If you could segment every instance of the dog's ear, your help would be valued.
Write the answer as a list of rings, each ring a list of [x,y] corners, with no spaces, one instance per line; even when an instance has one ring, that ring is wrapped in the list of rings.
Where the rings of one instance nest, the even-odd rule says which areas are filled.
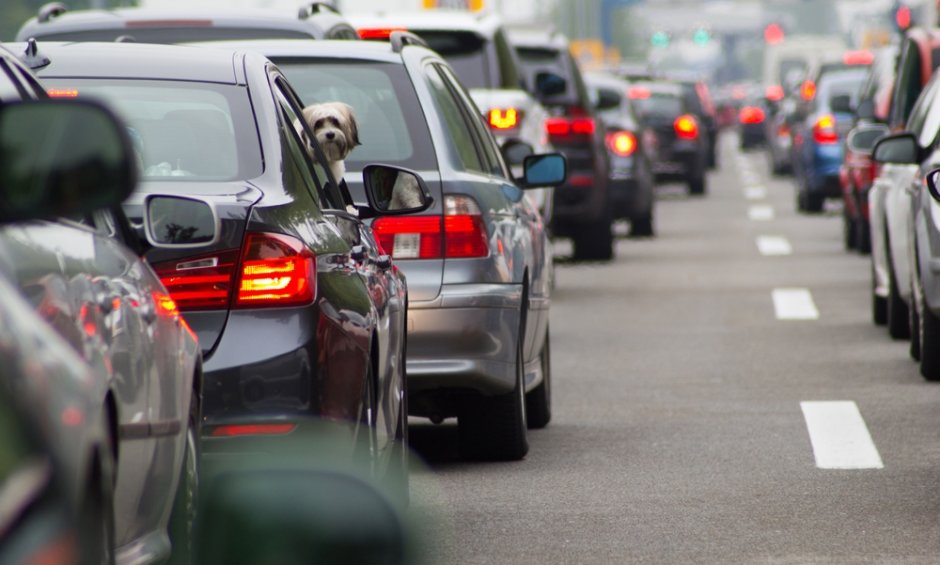
[[[356,146],[362,145],[359,139],[358,130],[358,125],[353,108],[349,104],[343,103],[336,104],[345,115],[349,130],[349,138],[351,142],[351,145]]]

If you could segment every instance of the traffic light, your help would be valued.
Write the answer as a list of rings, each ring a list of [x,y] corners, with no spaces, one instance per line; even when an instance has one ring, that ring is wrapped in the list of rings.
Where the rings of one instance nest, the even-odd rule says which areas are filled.
[[[763,33],[765,41],[768,45],[780,44],[785,38],[785,32],[781,25],[775,22],[772,22],[766,26]]]
[[[708,30],[703,28],[699,28],[694,31],[692,38],[693,42],[698,45],[707,45],[711,38],[710,34]]]
[[[660,48],[664,48],[669,46],[670,40],[668,33],[662,31],[658,31],[653,33],[651,37],[651,43],[653,47]]]
[[[899,30],[903,32],[910,28],[912,24],[912,14],[911,9],[908,5],[900,4],[895,11],[895,21]]]

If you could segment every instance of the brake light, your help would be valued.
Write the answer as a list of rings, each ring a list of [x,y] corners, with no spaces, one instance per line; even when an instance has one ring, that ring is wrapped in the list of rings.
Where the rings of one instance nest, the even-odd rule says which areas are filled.
[[[444,200],[444,216],[406,216],[377,218],[372,225],[373,231],[383,249],[389,251],[394,259],[426,259],[486,257],[489,251],[488,236],[481,212],[476,202],[471,197],[460,195],[447,195]]]
[[[554,118],[548,118],[545,122],[545,130],[551,136],[586,135],[594,134],[596,126],[593,118],[572,118],[556,117]]]
[[[52,88],[47,90],[47,94],[51,97],[56,98],[74,98],[79,96],[79,91],[76,89],[62,89]]]
[[[805,101],[810,101],[814,99],[816,92],[816,85],[813,81],[809,80],[805,80],[802,84],[800,90],[801,98]]]
[[[250,233],[247,238],[242,259],[238,289],[236,297],[236,306],[247,307],[284,306],[310,303],[316,295],[316,263],[314,254],[299,240],[293,237],[281,234],[261,233]]]
[[[739,121],[743,124],[760,124],[764,122],[765,118],[765,113],[760,107],[752,106],[744,106],[739,113]]]
[[[819,117],[816,121],[813,127],[813,137],[815,142],[819,144],[833,144],[838,142],[838,135],[835,128],[836,122],[832,115],[826,114]]]
[[[256,435],[283,435],[292,432],[297,426],[293,423],[272,423],[268,424],[253,424],[223,425],[215,427],[210,434],[211,437],[232,437]]]
[[[870,51],[864,50],[858,50],[854,51],[849,51],[843,54],[843,63],[847,65],[869,65],[873,63],[874,57]]]
[[[637,145],[637,141],[635,136],[632,132],[626,131],[609,132],[606,137],[606,142],[610,151],[616,155],[622,157],[628,157],[635,152]]]
[[[153,268],[170,294],[180,311],[225,309],[229,307],[234,275],[239,256],[239,250],[233,249],[205,255],[178,260],[167,261],[153,264]]]
[[[777,132],[777,136],[780,137],[788,137],[790,134],[790,129],[787,124],[782,124],[778,126]]]
[[[677,117],[673,125],[678,139],[693,140],[698,138],[698,123],[692,115],[687,114]]]
[[[489,110],[488,118],[488,122],[491,128],[499,130],[504,130],[516,128],[521,118],[521,112],[514,108],[494,108]]]
[[[360,28],[358,31],[360,38],[364,40],[388,40],[392,32],[399,31],[407,31],[407,28]]]
[[[781,100],[785,97],[785,93],[783,87],[779,85],[768,85],[765,90],[765,95],[768,100],[776,102]]]
[[[628,98],[637,100],[644,99],[648,99],[651,97],[652,93],[649,88],[643,87],[634,86],[629,88],[627,92]]]

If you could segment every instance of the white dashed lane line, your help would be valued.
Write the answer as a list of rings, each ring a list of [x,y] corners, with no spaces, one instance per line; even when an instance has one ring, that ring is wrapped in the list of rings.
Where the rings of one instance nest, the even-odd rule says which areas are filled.
[[[792,247],[788,240],[781,236],[758,236],[756,240],[756,245],[761,255],[768,256],[784,256],[792,254]]]
[[[819,312],[808,289],[800,288],[780,288],[772,290],[772,299],[775,311],[776,318],[780,320],[814,320],[819,319]]]
[[[767,195],[767,189],[763,186],[750,186],[745,189],[744,194],[746,199],[751,200],[761,200],[765,199]]]
[[[855,401],[808,401],[801,403],[814,454],[817,467],[821,469],[840,469],[845,470],[868,469],[883,469],[883,463]]]
[[[752,205],[748,211],[748,219],[756,221],[766,221],[774,218],[774,209],[768,205]]]

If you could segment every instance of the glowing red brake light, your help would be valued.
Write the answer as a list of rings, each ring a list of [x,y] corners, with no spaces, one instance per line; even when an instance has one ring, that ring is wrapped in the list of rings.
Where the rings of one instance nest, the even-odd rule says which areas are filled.
[[[693,140],[698,138],[698,123],[692,115],[686,114],[678,117],[674,122],[674,129],[678,138],[688,140]]]
[[[595,132],[596,126],[593,118],[572,118],[556,117],[545,120],[545,130],[551,136],[584,135],[591,135]]]
[[[765,118],[765,113],[760,107],[752,106],[744,106],[739,113],[739,121],[743,124],[759,124],[764,122]]]
[[[765,95],[768,100],[773,101],[778,101],[782,100],[785,96],[785,92],[782,86],[778,85],[768,85],[765,90]]]
[[[366,40],[388,40],[392,32],[399,31],[407,31],[407,28],[361,28],[357,30],[361,39]]]
[[[488,122],[491,128],[498,130],[505,130],[517,127],[521,118],[521,112],[515,108],[504,108],[497,108],[490,109],[488,116]]]
[[[813,127],[813,137],[815,142],[819,144],[834,144],[838,142],[838,134],[835,128],[836,124],[834,116],[826,114],[819,117],[816,121]]]
[[[56,98],[74,98],[79,96],[79,91],[76,89],[62,89],[52,88],[47,90],[47,94],[51,97]]]
[[[444,200],[445,212],[443,216],[406,216],[377,218],[372,225],[373,231],[383,249],[391,254],[394,259],[428,259],[485,257],[489,254],[488,235],[479,207],[471,197],[459,195],[447,195]]]
[[[223,309],[229,308],[234,275],[239,256],[239,250],[233,249],[205,255],[157,263],[151,265],[170,294],[180,311]]]
[[[637,145],[637,141],[635,136],[632,132],[626,131],[618,131],[616,132],[611,132],[606,135],[606,142],[610,151],[616,155],[622,157],[627,157],[631,155],[635,152]]]
[[[245,424],[221,425],[214,428],[209,435],[212,437],[233,437],[259,435],[283,435],[292,432],[297,426],[293,423],[272,423],[268,424]]]
[[[246,307],[283,306],[311,303],[316,295],[316,262],[314,254],[298,239],[282,234],[260,233],[250,233],[245,244],[236,299],[236,306]]]
[[[814,99],[816,92],[816,85],[813,81],[809,80],[805,80],[802,84],[800,90],[801,98],[806,101],[810,101]]]

